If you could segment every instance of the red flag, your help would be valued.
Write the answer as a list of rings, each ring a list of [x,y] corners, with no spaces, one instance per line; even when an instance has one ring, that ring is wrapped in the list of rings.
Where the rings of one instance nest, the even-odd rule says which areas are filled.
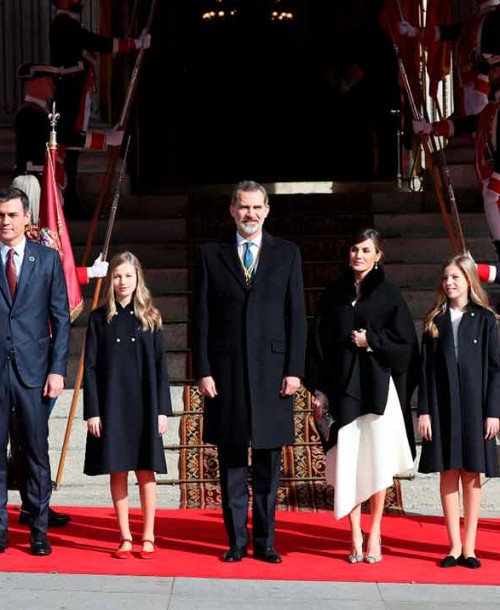
[[[397,24],[401,21],[407,21],[417,28],[419,24],[420,15],[422,8],[422,0],[385,0],[379,18],[379,25],[389,36],[392,41],[397,45],[400,57],[406,71],[414,99],[419,103],[422,99],[422,95],[420,79],[420,36],[412,38],[400,36]],[[401,81],[400,85],[403,90],[404,86]]]
[[[60,194],[56,179],[56,163],[57,145],[48,145],[46,153],[40,201],[38,241],[44,245],[56,249],[60,255],[66,279],[71,321],[74,321],[83,310],[84,304],[80,284],[78,280],[73,252],[65,219],[63,214]]]
[[[432,98],[436,98],[438,89],[439,82],[450,73],[452,43],[443,41],[430,41],[427,46],[427,70],[429,78],[429,93]],[[452,6],[451,0],[428,0],[426,22],[426,28],[433,28],[437,25],[453,24]]]

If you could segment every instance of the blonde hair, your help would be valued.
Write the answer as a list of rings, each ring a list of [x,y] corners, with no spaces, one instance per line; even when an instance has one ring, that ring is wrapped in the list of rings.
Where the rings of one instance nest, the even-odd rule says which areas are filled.
[[[143,269],[139,261],[135,255],[127,251],[116,255],[111,259],[108,270],[105,282],[105,288],[104,303],[107,307],[106,320],[109,324],[116,313],[116,306],[113,282],[113,276],[116,268],[125,263],[131,264],[135,269],[137,277],[137,285],[132,299],[134,312],[135,316],[140,320],[142,330],[152,332],[161,328],[162,324],[162,320],[160,312],[153,304],[152,298],[149,290],[145,285]]]
[[[468,284],[468,292],[469,300],[477,305],[492,312],[498,319],[497,315],[491,306],[487,295],[485,291],[482,287],[478,276],[475,263],[470,256],[461,254],[453,257],[447,260],[443,265],[441,271],[442,275],[447,267],[454,265],[458,267],[464,275]],[[444,291],[441,279],[437,292],[433,306],[426,316],[424,326],[424,332],[428,332],[433,338],[439,337],[439,332],[435,323],[435,318],[439,315],[444,313],[448,306],[448,299]]]

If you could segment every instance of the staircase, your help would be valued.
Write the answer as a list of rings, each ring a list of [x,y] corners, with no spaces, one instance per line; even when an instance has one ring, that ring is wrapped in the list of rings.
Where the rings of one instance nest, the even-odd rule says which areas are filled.
[[[417,332],[421,333],[423,317],[430,306],[439,280],[441,265],[451,252],[434,194],[428,189],[418,193],[396,190],[393,184],[343,184],[325,183],[269,184],[271,212],[266,225],[270,232],[291,239],[300,245],[303,256],[307,308],[311,316],[318,295],[327,282],[334,278],[343,264],[341,253],[346,239],[356,225],[373,225],[383,233],[387,275],[402,289],[415,320]],[[148,284],[162,313],[175,415],[171,420],[165,443],[169,474],[160,478],[159,506],[179,506],[179,488],[176,482],[178,471],[179,424],[182,418],[184,386],[191,383],[190,331],[191,281],[195,248],[198,243],[217,238],[232,222],[227,212],[230,185],[212,185],[205,188],[187,189],[177,194],[138,196],[123,194],[120,201],[110,255],[127,249],[135,253],[143,264]],[[80,394],[61,486],[54,498],[57,504],[109,503],[108,477],[95,477],[91,480],[82,476],[85,435]],[[482,212],[477,212],[479,195],[472,187],[470,152],[455,152],[456,166],[450,166],[450,173],[461,176],[461,185],[456,194],[468,247],[477,261],[493,261],[495,257]],[[59,400],[51,419],[51,459],[55,478],[72,396],[72,391],[93,289],[93,283],[83,289],[87,307],[72,328],[68,389]],[[437,476],[417,476],[414,480],[402,480],[405,508],[410,512],[440,512]],[[87,158],[84,154],[81,181],[86,200],[95,201],[104,161],[102,157]],[[13,138],[9,129],[0,127],[0,187],[10,183]],[[81,260],[88,229],[88,222],[72,221],[69,225],[77,263]],[[497,482],[491,482],[485,488],[483,507],[494,510],[498,505],[500,496]],[[100,221],[94,245],[87,263],[91,263],[99,253],[106,229],[106,221]],[[487,287],[494,301],[500,296],[496,287]]]

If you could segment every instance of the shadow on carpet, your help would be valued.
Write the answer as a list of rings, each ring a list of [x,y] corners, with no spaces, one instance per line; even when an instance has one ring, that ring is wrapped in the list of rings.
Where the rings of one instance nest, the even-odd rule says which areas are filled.
[[[119,537],[112,508],[88,507],[63,507],[73,517],[68,527],[50,530],[49,538],[53,546],[53,555],[45,557],[34,557],[29,554],[29,529],[17,523],[17,510],[10,506],[9,548],[0,557],[0,571],[16,572],[216,578],[261,579],[312,581],[382,582],[500,585],[500,519],[481,519],[479,528],[477,554],[484,565],[480,570],[472,570],[462,567],[451,569],[439,569],[438,562],[448,551],[445,527],[442,518],[389,515],[384,518],[383,543],[383,562],[374,565],[362,564],[349,565],[346,560],[350,548],[347,520],[336,521],[330,512],[277,512],[276,545],[284,560],[280,565],[269,565],[249,557],[236,564],[225,564],[219,559],[226,546],[221,511],[188,509],[159,510],[157,514],[156,541],[158,549],[152,561],[141,560],[137,554],[127,560],[115,560],[110,554],[118,545]],[[132,532],[135,542],[134,551],[139,550],[141,520],[139,511],[135,508],[131,513]],[[369,515],[362,515],[364,531],[369,528]]]

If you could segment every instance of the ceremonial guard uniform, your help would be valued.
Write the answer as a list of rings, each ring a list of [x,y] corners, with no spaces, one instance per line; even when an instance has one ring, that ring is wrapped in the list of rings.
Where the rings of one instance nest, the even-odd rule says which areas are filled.
[[[16,160],[15,175],[33,174],[41,181],[50,129],[49,120],[50,104],[54,96],[55,82],[68,77],[68,73],[73,74],[75,70],[29,63],[25,63],[18,69],[18,77],[26,81],[26,93],[23,103],[16,114],[14,126],[16,137]],[[101,131],[77,132],[70,127],[67,121],[59,120],[58,125],[58,161],[56,169],[56,180],[62,192],[66,188],[65,155],[67,149],[81,150],[82,148],[103,150],[109,145],[120,145],[123,137],[123,132],[113,129]],[[71,216],[71,210],[65,204],[65,217]],[[55,110],[59,112],[57,105]]]
[[[142,35],[138,38],[113,38],[94,33],[83,27],[80,21],[80,14],[84,3],[80,0],[52,0],[58,9],[49,31],[51,64],[71,71],[58,81],[56,89],[56,102],[58,111],[61,115],[61,129],[66,133],[74,132],[71,141],[78,137],[86,139],[91,109],[91,96],[95,88],[95,61],[98,54],[121,54],[150,46],[150,35]],[[67,180],[65,200],[70,202],[71,209],[78,208],[77,187],[77,170],[80,147],[71,145],[66,147],[65,161]],[[93,141],[92,136],[88,142],[90,148],[105,148],[102,140]]]
[[[478,114],[488,103],[489,86],[488,73],[491,66],[500,62],[500,0],[487,0],[480,3],[478,10],[463,22],[449,25],[437,25],[424,28],[423,34],[424,42],[439,41],[456,41],[455,56],[454,62],[456,67],[459,83],[462,87],[463,99],[459,101],[460,110],[461,114]],[[407,22],[400,22],[399,27],[400,32],[404,35],[415,36],[420,31]]]
[[[500,99],[489,102],[485,108],[478,114],[461,117],[450,118],[430,124],[423,121],[414,121],[414,128],[417,133],[434,133],[439,136],[448,137],[458,136],[469,133],[475,133],[476,163],[476,172],[481,183],[484,208],[487,222],[497,253],[500,259],[500,154],[498,147],[500,125],[498,119],[500,104]]]

